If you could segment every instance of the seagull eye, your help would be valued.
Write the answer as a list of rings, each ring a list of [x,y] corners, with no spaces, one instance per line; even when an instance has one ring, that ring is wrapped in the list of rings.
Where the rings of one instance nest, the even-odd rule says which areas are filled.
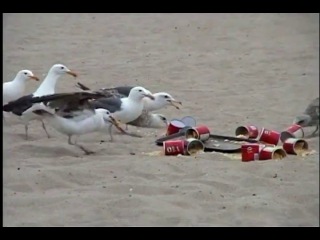
[[[64,67],[63,66],[60,67],[63,71]]]
[[[137,91],[142,92],[141,88],[140,90]]]
[[[165,95],[164,98],[169,98],[169,96],[167,95]]]
[[[27,72],[23,73],[26,75],[27,75]]]

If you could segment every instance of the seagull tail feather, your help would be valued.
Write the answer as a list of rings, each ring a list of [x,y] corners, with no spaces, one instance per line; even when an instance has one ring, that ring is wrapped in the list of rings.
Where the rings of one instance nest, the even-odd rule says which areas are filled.
[[[32,112],[38,115],[45,116],[54,116],[54,114],[49,112],[50,111],[47,111],[43,109],[38,109],[36,110],[35,110]]]
[[[81,83],[79,81],[76,86],[77,87],[83,90],[89,90],[91,89]]]

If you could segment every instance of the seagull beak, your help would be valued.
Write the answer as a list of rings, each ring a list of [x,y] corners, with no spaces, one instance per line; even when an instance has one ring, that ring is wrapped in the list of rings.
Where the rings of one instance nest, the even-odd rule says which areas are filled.
[[[109,122],[110,122],[116,126],[120,126],[120,122],[113,117],[111,116],[109,116]]]
[[[113,117],[111,116],[109,116],[110,120],[108,121],[111,122],[113,124],[114,124],[115,127],[121,132],[125,133],[125,130],[123,128],[122,129],[120,125],[121,123]]]
[[[29,78],[34,80],[39,81],[39,78],[35,76],[29,76]]]
[[[77,76],[78,75],[74,72],[69,70],[70,71],[65,72],[68,74],[76,78]]]
[[[178,101],[175,100],[175,99],[172,99],[168,100],[169,103],[177,109],[180,109],[180,106],[178,105],[182,105],[182,102]]]
[[[155,100],[155,97],[151,94],[143,94],[144,96],[150,98],[151,100]]]

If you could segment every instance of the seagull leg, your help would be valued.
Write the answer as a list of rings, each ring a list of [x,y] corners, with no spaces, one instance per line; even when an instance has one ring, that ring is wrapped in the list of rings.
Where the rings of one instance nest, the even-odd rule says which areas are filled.
[[[316,134],[316,133],[319,129],[319,125],[317,125],[315,131],[311,134],[312,136]]]
[[[42,127],[46,133],[47,137],[50,138],[50,136],[47,131],[46,128],[46,127],[43,120],[41,120],[42,123]]]
[[[126,124],[126,129],[124,130],[128,130],[128,124]]]
[[[86,155],[89,155],[95,153],[92,151],[87,149],[81,145],[77,144],[76,141],[73,143],[71,141],[71,135],[69,135],[68,138],[68,144],[71,145],[75,146],[79,148],[83,151],[84,151]]]
[[[110,136],[110,142],[113,142],[113,138],[112,129],[112,124],[108,127],[108,131]]]
[[[25,124],[25,140],[28,140],[28,124]]]

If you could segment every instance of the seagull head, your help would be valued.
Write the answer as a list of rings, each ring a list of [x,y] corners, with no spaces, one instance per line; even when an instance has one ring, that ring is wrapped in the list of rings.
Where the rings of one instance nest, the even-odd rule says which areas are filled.
[[[141,100],[145,97],[147,97],[151,99],[152,100],[156,99],[155,98],[150,91],[142,87],[139,86],[137,87],[132,88],[129,94],[128,98],[130,98],[136,100]]]
[[[52,66],[49,72],[52,72],[58,75],[68,74],[74,77],[77,77],[77,74],[69,69],[69,68],[62,64],[56,64]]]
[[[100,108],[97,109],[95,109],[96,114],[101,114],[105,123],[107,123],[108,126],[110,126],[110,124],[113,124],[119,131],[124,132],[126,131],[120,126],[122,124],[113,116],[112,115],[109,110]]]
[[[168,126],[169,123],[167,119],[164,115],[160,114],[155,114],[153,115],[160,120],[158,121],[165,124],[165,126]]]
[[[37,81],[39,81],[39,78],[35,76],[32,72],[33,71],[27,70],[22,70],[17,73],[17,77],[23,80],[27,80],[29,79]]]
[[[159,92],[152,95],[155,97],[155,104],[157,104],[160,108],[164,107],[168,105],[174,106],[176,109],[180,109],[180,107],[182,104],[182,102],[176,100],[169,94],[165,92]]]
[[[310,123],[312,119],[311,120],[311,116],[304,114],[302,115],[300,115],[296,117],[295,118],[293,122],[293,124],[296,124],[302,126],[300,127],[305,127],[309,126],[309,122]]]

